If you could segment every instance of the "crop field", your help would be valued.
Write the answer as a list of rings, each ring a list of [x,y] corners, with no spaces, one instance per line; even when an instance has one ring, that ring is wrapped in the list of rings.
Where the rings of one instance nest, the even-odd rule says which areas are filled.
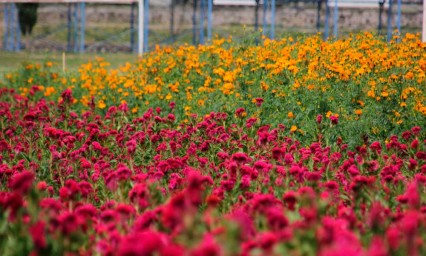
[[[426,66],[426,44],[421,42],[418,35],[407,34],[388,43],[377,35],[362,33],[324,42],[319,36],[288,37],[275,41],[264,38],[258,42],[249,39],[236,42],[231,39],[217,38],[208,45],[159,47],[141,57],[110,68],[110,63],[101,57],[80,65],[78,69],[62,73],[60,60],[29,63],[7,71],[0,83],[0,255],[292,255],[426,255]]]

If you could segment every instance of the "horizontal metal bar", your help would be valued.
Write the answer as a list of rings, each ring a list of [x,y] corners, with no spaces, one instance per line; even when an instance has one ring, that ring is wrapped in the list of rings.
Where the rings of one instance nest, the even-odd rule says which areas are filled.
[[[81,2],[90,3],[96,3],[115,4],[128,4],[133,3],[138,1],[136,0],[0,0],[0,3],[83,3]]]

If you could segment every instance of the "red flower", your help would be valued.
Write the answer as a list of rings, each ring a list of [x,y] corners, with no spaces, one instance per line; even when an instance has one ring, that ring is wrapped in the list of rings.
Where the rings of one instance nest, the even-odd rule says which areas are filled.
[[[338,124],[339,118],[338,120],[338,116],[332,115],[331,114],[330,119],[331,123],[334,125]]]
[[[296,192],[292,191],[289,191],[285,193],[283,197],[283,201],[284,201],[288,209],[293,210],[295,209],[295,205],[297,200],[296,195],[297,195]]]
[[[415,136],[418,136],[421,130],[421,127],[417,126],[416,126],[411,129],[411,130]]]
[[[320,113],[316,118],[316,121],[319,125],[322,121],[322,119],[323,117]]]
[[[79,229],[80,224],[80,220],[79,216],[74,213],[68,212],[63,212],[58,218],[59,225],[61,232],[65,235],[69,235]]]
[[[119,246],[117,254],[119,256],[128,256],[130,255],[135,256],[139,256],[152,255],[156,252],[159,252],[167,243],[167,242],[161,233],[150,231],[147,231],[128,235],[122,241]]]
[[[235,115],[238,117],[243,117],[243,112],[244,114],[245,110],[244,108],[239,108],[235,111]]]
[[[64,102],[71,103],[73,102],[72,92],[71,89],[66,89],[66,90],[62,92],[61,96],[64,101]]]
[[[29,228],[29,231],[30,233],[34,244],[37,249],[41,249],[46,247],[45,229],[45,225],[44,222],[40,221],[39,221],[33,225]]]
[[[386,237],[389,245],[391,249],[395,250],[399,247],[401,238],[401,234],[398,227],[392,226],[388,228],[386,232]]]
[[[129,154],[133,154],[136,150],[137,145],[136,140],[133,139],[128,141],[127,140],[126,145],[128,153]]]
[[[211,194],[213,195],[209,195],[206,200],[208,205],[208,206],[212,207],[216,207],[220,202],[221,200],[217,195]]]
[[[255,102],[257,107],[260,107],[264,101],[264,99],[262,98],[255,98]]]
[[[22,172],[14,175],[9,182],[9,188],[18,193],[22,195],[27,193],[30,189],[32,185],[35,175],[33,172],[28,171],[24,171]]]
[[[206,234],[203,239],[203,240],[200,245],[197,246],[190,254],[190,256],[203,256],[207,255],[212,256],[216,256],[223,255],[222,249],[214,240],[213,236],[209,234]]]
[[[248,155],[242,152],[238,152],[232,155],[232,160],[233,160],[240,164],[244,164],[250,161],[251,160],[248,156]]]

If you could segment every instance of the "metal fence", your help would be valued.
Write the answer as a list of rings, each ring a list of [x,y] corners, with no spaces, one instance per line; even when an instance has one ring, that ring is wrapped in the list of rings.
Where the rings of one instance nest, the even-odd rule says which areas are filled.
[[[5,51],[36,50],[52,50],[74,52],[114,52],[118,51],[133,52],[147,51],[158,44],[188,43],[203,44],[209,41],[214,34],[239,36],[243,36],[242,25],[247,27],[246,33],[256,34],[274,38],[290,31],[294,33],[300,31],[315,33],[322,32],[325,39],[331,35],[336,37],[348,27],[344,22],[348,15],[352,15],[356,21],[357,12],[370,9],[367,20],[375,26],[360,23],[361,28],[377,31],[385,30],[389,40],[395,31],[399,33],[409,29],[420,31],[422,22],[417,22],[422,12],[422,0],[274,0],[103,0],[0,0],[0,17],[4,21],[0,26],[2,36],[1,47]],[[31,34],[23,33],[22,2],[37,5],[37,21]],[[411,28],[406,21],[408,16],[417,15],[412,22]]]

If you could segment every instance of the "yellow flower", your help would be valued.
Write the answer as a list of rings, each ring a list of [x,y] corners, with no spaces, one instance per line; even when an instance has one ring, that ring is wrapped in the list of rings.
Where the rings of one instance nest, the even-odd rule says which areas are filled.
[[[55,88],[53,87],[46,87],[45,89],[44,96],[47,97],[54,93],[55,92]]]
[[[288,116],[287,114],[288,118],[292,119],[290,118],[294,118],[294,116],[293,112],[288,112]]]
[[[106,106],[105,102],[103,100],[99,100],[97,104],[97,107],[101,109],[104,109]]]
[[[221,91],[224,93],[222,94],[228,95],[233,94],[235,87],[232,83],[224,83],[221,89]]]
[[[263,91],[267,91],[269,88],[268,84],[267,84],[263,81],[261,81],[260,84],[261,88]]]
[[[361,115],[363,113],[362,109],[356,109],[355,112],[356,115]]]
[[[294,132],[297,131],[298,127],[296,125],[292,125],[290,129],[290,132]]]

